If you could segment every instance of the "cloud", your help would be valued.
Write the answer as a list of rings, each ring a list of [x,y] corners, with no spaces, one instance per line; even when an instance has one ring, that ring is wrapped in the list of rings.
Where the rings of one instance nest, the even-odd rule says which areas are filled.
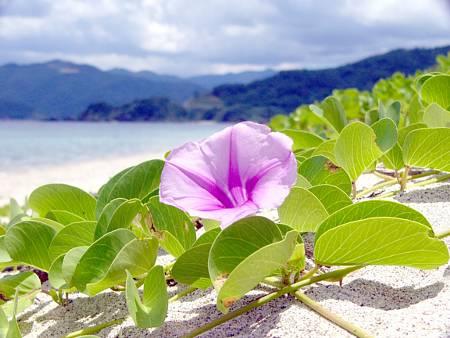
[[[58,58],[79,62],[91,63],[103,69],[118,67],[136,70],[148,69],[163,73],[186,75],[272,68],[278,69],[295,68],[317,68],[337,65],[395,48],[429,46],[450,44],[450,11],[444,0],[413,0],[406,2],[399,0],[327,0],[323,1],[303,0],[270,1],[266,0],[211,0],[207,1],[163,0],[101,0],[97,1],[81,0],[36,0],[32,2],[24,0],[0,0],[0,63],[13,62],[35,62]]]

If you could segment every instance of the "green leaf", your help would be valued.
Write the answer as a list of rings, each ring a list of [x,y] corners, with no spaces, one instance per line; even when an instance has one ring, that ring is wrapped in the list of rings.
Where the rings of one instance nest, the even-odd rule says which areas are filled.
[[[310,182],[303,176],[299,174],[297,174],[297,180],[295,184],[295,187],[310,188],[312,186]]]
[[[62,210],[50,210],[46,216],[47,218],[55,221],[61,224],[65,225],[76,222],[85,221],[85,219],[68,211]]]
[[[368,110],[365,114],[365,116],[364,120],[366,124],[371,125],[379,120],[379,110],[377,109],[370,109],[372,110]]]
[[[352,204],[352,200],[344,191],[337,187],[332,185],[324,184],[322,185],[317,185],[310,188],[309,187],[309,191],[313,193],[320,201],[325,208],[329,215],[347,206]]]
[[[353,182],[383,154],[376,144],[376,135],[372,128],[360,122],[353,122],[344,128],[336,141],[335,154],[338,165],[344,169]]]
[[[382,158],[382,160],[386,168],[390,169],[399,170],[405,166],[404,162],[403,161],[403,151],[401,147],[398,142],[397,142],[394,147],[387,152]]]
[[[407,135],[412,131],[418,129],[427,128],[427,125],[424,123],[417,123],[413,124],[408,125],[410,126],[404,127],[399,129],[398,136],[398,143],[402,148]]]
[[[211,282],[208,270],[208,257],[212,242],[195,246],[185,252],[180,256],[178,258],[172,269],[172,275],[174,279],[181,283],[190,285],[197,288],[205,289],[211,286]]]
[[[209,259],[209,273],[214,286],[218,292],[217,307],[223,312],[227,312],[229,307],[253,288],[266,277],[278,269],[285,267],[295,248],[298,233],[294,231],[288,232],[284,238],[276,224],[263,217],[250,217],[239,220],[222,231],[215,240],[211,249]]]
[[[95,220],[95,209],[96,201],[94,197],[80,189],[69,185],[61,184],[48,184],[35,189],[31,194],[29,198],[29,206],[42,217],[46,217],[49,212],[54,210],[67,211],[86,220]]]
[[[326,218],[328,217],[328,212],[317,196],[312,192],[306,189],[294,187],[291,190],[288,196],[278,210],[280,222],[287,225],[300,232],[314,232],[319,224]]]
[[[129,313],[137,327],[143,328],[158,327],[163,324],[167,315],[168,307],[168,296],[165,278],[163,268],[160,266],[155,266],[149,271],[144,283],[143,299],[141,300],[133,279],[131,274],[127,270],[126,289],[126,300]]]
[[[73,276],[76,269],[81,258],[89,247],[87,246],[80,246],[72,249],[67,252],[63,257],[62,266],[58,267],[57,263],[59,259],[58,257],[50,269],[55,277],[53,280],[55,283],[55,285],[60,285],[61,281],[58,270],[60,269],[62,273],[62,278],[65,280],[66,284],[60,287],[71,288],[73,285]]]
[[[374,123],[371,127],[374,131],[376,135],[376,142],[380,150],[385,153],[392,149],[396,145],[398,136],[397,133],[397,128],[393,120],[389,118],[383,118]]]
[[[128,228],[131,224],[139,212],[145,213],[145,208],[140,199],[136,199],[127,200],[122,198],[118,198],[111,201],[106,205],[101,214],[98,221],[97,227],[95,230],[95,238],[97,239],[107,233],[120,228]]]
[[[332,96],[330,96],[323,100],[320,106],[323,112],[323,116],[331,123],[336,131],[339,132],[344,128],[347,123],[347,120],[344,108],[339,100]]]
[[[391,104],[386,107],[383,105],[381,101],[380,100],[379,107],[379,119],[383,119],[388,118],[392,120],[395,124],[397,126],[399,125],[400,119],[400,111],[401,107],[400,102],[396,101],[392,102]]]
[[[32,220],[28,220],[16,224],[7,231],[4,242],[6,249],[13,260],[22,262],[47,272],[51,264],[51,258],[48,252],[48,249],[53,238],[56,232],[52,227],[39,221]]]
[[[49,269],[48,276],[49,281],[52,287],[56,289],[60,289],[64,288],[67,284],[67,283],[64,277],[63,270],[63,263],[65,256],[66,255],[62,254],[53,261],[52,264]],[[70,281],[71,277],[71,275],[69,279]]]
[[[220,232],[221,231],[220,227],[216,227],[218,228],[213,228],[203,233],[194,243],[192,247],[193,247],[204,244],[212,243]]]
[[[131,199],[136,198],[146,202],[145,198],[155,190],[158,189],[160,182],[160,177],[164,164],[163,160],[151,160],[125,170],[121,172],[112,178],[100,189],[97,203],[96,212],[98,218],[107,203],[117,198]]]
[[[84,221],[72,223],[68,225],[56,233],[56,234],[52,240],[48,249],[49,254],[53,259],[61,255],[66,253],[73,248],[80,246],[88,246],[94,242],[94,234],[96,226],[96,221]]]
[[[304,161],[298,168],[298,173],[306,178],[312,185],[327,184],[334,185],[338,187],[348,194],[350,193],[352,188],[350,179],[346,172],[341,168],[335,165],[327,158],[323,156],[314,156]]]
[[[219,229],[213,229],[203,234],[194,244],[192,248],[183,253],[176,261],[171,271],[172,275],[178,282],[190,285],[193,287],[206,289],[211,286],[211,282],[208,269],[208,259],[211,246],[220,231]]]
[[[449,254],[445,242],[430,236],[430,228],[415,221],[392,217],[376,217],[349,222],[330,229],[321,235],[315,244],[314,254],[317,263],[324,265],[392,265],[407,266],[422,269],[432,269],[447,263],[449,259]]]
[[[0,268],[12,267],[21,264],[18,262],[14,262],[10,256],[5,246],[5,235],[1,235],[3,236],[0,236]]]
[[[450,111],[449,111],[434,103],[432,103],[426,108],[423,116],[423,120],[428,127],[435,128],[443,127],[450,128]]]
[[[106,234],[91,245],[81,257],[74,271],[72,279],[72,284],[79,290],[87,293],[92,296],[105,289],[113,286],[125,280],[125,270],[129,270],[134,276],[144,274],[153,266],[156,259],[158,244],[155,238],[140,240],[136,239],[131,231],[123,229],[118,229]]]
[[[39,278],[34,272],[30,271],[26,271],[13,275],[5,276],[2,278],[0,278],[0,293],[6,298],[13,298],[17,290],[19,296],[41,288],[41,283]]]
[[[290,137],[294,141],[293,147],[293,151],[312,148],[316,147],[321,144],[325,140],[320,137],[312,133],[306,131],[298,130],[289,129],[281,131],[281,132]]]
[[[15,314],[12,316],[11,320],[8,321],[8,319],[3,309],[0,308],[0,337],[11,338],[22,338],[22,336],[19,328],[17,322]]]
[[[403,149],[404,161],[406,165],[434,169],[444,171],[450,171],[450,128],[428,128],[426,129],[417,129],[409,133],[406,137]]]
[[[285,271],[293,273],[294,272],[298,272],[304,269],[306,261],[305,252],[305,245],[302,238],[301,234],[298,234],[296,243],[294,251],[289,259],[286,264],[286,268],[283,268]],[[286,236],[286,234],[294,229],[288,225],[282,224],[277,224],[282,236]]]
[[[447,109],[450,107],[450,75],[441,74],[430,77],[426,79],[421,88],[420,93],[422,100],[429,104],[435,103],[441,106],[442,108]]]
[[[332,139],[333,140],[328,140],[320,144],[313,152],[311,156],[323,156],[329,159],[332,163],[337,163],[334,153],[335,143],[336,145],[336,140]]]
[[[148,201],[147,205],[150,211],[153,225],[158,233],[157,235],[160,239],[161,246],[176,258],[183,252],[192,246],[196,239],[195,228],[191,220],[186,213],[172,206],[164,204],[159,202],[159,197],[153,197]]]
[[[390,201],[374,200],[370,200],[353,204],[339,210],[331,215],[319,225],[319,227],[316,233],[316,242],[320,237],[320,236],[328,230],[343,224],[368,218],[381,217],[391,217],[400,218],[420,223],[432,230],[431,225],[422,214],[411,208],[399,203]]]

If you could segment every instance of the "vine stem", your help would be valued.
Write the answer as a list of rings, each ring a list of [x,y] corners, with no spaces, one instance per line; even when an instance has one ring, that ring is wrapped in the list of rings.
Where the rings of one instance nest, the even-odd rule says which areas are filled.
[[[408,175],[410,168],[409,166],[405,166],[403,173],[400,180],[400,191],[405,191],[407,185],[408,179]]]
[[[189,287],[178,293],[169,299],[169,303],[176,301],[196,291],[198,289],[194,287]]]
[[[441,176],[440,176],[429,179],[416,183],[410,185],[410,188],[424,186],[435,183],[446,181],[450,179],[450,174],[446,174]],[[383,198],[390,197],[394,196],[399,193],[403,191],[400,190],[396,190],[398,191],[393,191],[382,194],[376,197],[379,198]]]
[[[256,300],[234,311],[230,312],[192,331],[183,337],[187,338],[191,337],[195,337],[212,329],[253,309],[261,306],[286,294],[292,293],[303,287],[328,279],[333,279],[337,276],[345,275],[362,268],[365,266],[354,266],[337,270],[319,275],[294,283],[279,290],[263,296]]]
[[[376,170],[374,171],[373,172],[374,175],[379,177],[387,181],[393,180],[392,179],[393,177],[377,171]]]
[[[380,183],[362,191],[357,194],[356,197],[362,197],[372,192],[385,187],[393,185],[400,183],[399,182],[397,178],[391,178],[391,180]],[[440,172],[438,171],[433,170],[431,171],[425,172],[423,173],[410,176],[407,179],[408,181],[437,174]],[[411,186],[415,186],[415,183],[414,185]]]
[[[450,229],[448,229],[448,230],[436,235],[436,238],[442,239],[446,237],[450,236]]]
[[[72,338],[81,336],[86,335],[96,334],[97,333],[103,329],[114,325],[122,323],[126,318],[122,318],[118,319],[103,323],[98,325],[75,331],[65,336],[65,338]]]
[[[322,306],[320,304],[309,297],[304,293],[300,291],[295,291],[294,295],[296,298],[308,307],[330,321],[344,329],[350,333],[358,337],[363,338],[374,337],[368,333],[361,328],[356,325],[345,320],[341,317]]]

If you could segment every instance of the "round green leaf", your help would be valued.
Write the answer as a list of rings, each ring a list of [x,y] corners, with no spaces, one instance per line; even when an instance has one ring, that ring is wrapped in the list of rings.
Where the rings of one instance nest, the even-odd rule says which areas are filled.
[[[5,298],[14,298],[17,289],[18,295],[28,294],[28,293],[41,288],[41,283],[39,278],[34,272],[30,271],[26,271],[14,275],[10,275],[0,278],[0,294]]]
[[[353,204],[339,210],[331,215],[319,225],[315,238],[317,241],[323,233],[333,228],[343,224],[363,219],[377,217],[392,217],[405,219],[417,222],[422,224],[429,228],[430,232],[432,230],[431,225],[428,221],[422,214],[411,208],[397,202],[378,200],[367,200],[369,201],[364,201]]]
[[[29,198],[29,206],[42,217],[46,217],[49,212],[55,210],[62,211],[66,211],[80,217],[85,220],[95,220],[95,211],[96,201],[94,197],[80,189],[69,185],[61,184],[48,184],[35,189],[31,194]]]
[[[344,191],[337,187],[332,185],[324,184],[314,186],[308,189],[311,192],[317,197],[325,208],[329,215],[347,206],[352,204],[352,200]]]
[[[429,104],[435,103],[441,106],[442,108],[447,109],[450,107],[450,75],[442,74],[433,76],[432,76],[425,80],[420,90],[420,93],[422,100]]]
[[[85,221],[85,219],[68,211],[62,210],[50,210],[46,216],[47,218],[55,221],[61,224],[66,225],[75,222]]]
[[[281,132],[290,137],[294,141],[293,147],[293,151],[312,148],[316,147],[321,144],[325,140],[315,134],[306,131],[298,130],[289,129],[281,131]]]
[[[434,169],[444,171],[450,171],[450,128],[429,128],[425,129],[417,129],[409,133],[406,137],[403,148],[404,161],[407,165],[412,166]]]
[[[326,218],[328,217],[328,212],[322,203],[313,192],[303,188],[293,187],[288,196],[278,210],[279,217],[281,223],[288,225],[300,232],[314,232],[319,224]]]
[[[82,246],[88,246],[94,242],[94,234],[96,226],[96,221],[83,221],[79,222],[72,223],[68,225],[56,233],[48,249],[50,257],[55,258],[61,255],[66,253],[70,250],[75,247]]]
[[[360,122],[354,122],[344,128],[336,141],[335,152],[337,164],[344,169],[353,182],[383,154],[376,144],[376,135],[372,128]]]
[[[336,141],[337,140],[333,139],[331,140],[327,140],[322,143],[315,149],[311,155],[312,156],[323,156],[329,159],[332,163],[337,163],[334,153],[335,143],[336,145]]]
[[[443,127],[450,128],[450,111],[445,109],[438,105],[434,103],[432,103],[425,109],[423,117],[423,121],[425,122],[428,127],[435,128]]]
[[[350,193],[352,188],[350,179],[346,172],[342,168],[338,167],[331,161],[327,158],[323,156],[314,156],[304,161],[299,167],[298,170],[299,174],[305,177],[312,185],[327,184],[334,185],[338,187],[348,194]]]
[[[6,249],[13,260],[22,262],[47,272],[51,264],[51,260],[48,249],[53,238],[56,232],[52,227],[39,221],[32,220],[28,220],[16,224],[7,231],[4,242]]]
[[[295,248],[298,233],[294,231],[288,232],[284,238],[276,224],[263,217],[250,217],[239,220],[222,231],[215,240],[211,249],[209,259],[209,273],[214,286],[218,291],[217,305],[220,311],[226,312],[231,305],[253,288],[266,277],[278,269],[285,267]]]
[[[96,212],[98,218],[107,203],[117,198],[131,199],[136,198],[145,202],[146,197],[158,188],[160,183],[160,177],[164,164],[163,160],[153,160],[144,162],[134,167],[124,170],[112,178],[100,189],[97,203]]]
[[[156,239],[137,240],[129,230],[119,229],[105,235],[91,245],[81,257],[72,276],[72,284],[79,290],[85,292],[89,295],[94,295],[101,291],[124,281],[126,277],[125,270],[129,270],[134,276],[144,274],[153,266],[156,259],[158,245]]]
[[[324,265],[392,265],[407,266],[422,269],[432,269],[447,263],[449,259],[449,254],[445,242],[430,236],[430,228],[420,223],[405,219],[390,217],[375,217],[346,223],[328,230],[316,241],[314,252],[317,263]]]

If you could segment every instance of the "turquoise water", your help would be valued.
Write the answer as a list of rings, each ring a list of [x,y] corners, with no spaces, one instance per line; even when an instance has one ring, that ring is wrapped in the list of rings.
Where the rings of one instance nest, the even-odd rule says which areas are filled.
[[[143,153],[162,153],[188,141],[201,139],[227,126],[226,124],[200,122],[202,123],[115,123],[61,122],[9,121],[0,121],[0,171],[12,171],[28,167],[38,167],[103,158],[132,155]]]

